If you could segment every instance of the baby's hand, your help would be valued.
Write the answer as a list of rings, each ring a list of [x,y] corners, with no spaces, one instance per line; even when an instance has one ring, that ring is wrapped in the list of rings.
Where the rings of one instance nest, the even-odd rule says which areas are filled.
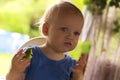
[[[76,61],[76,65],[73,69],[72,67],[72,71],[73,75],[72,73],[72,79],[70,80],[83,80],[83,78],[86,66],[87,62],[88,56],[87,54],[81,54],[81,56],[77,62]]]
[[[24,72],[25,69],[30,63],[31,58],[26,59],[22,59],[23,57],[24,55],[25,57],[25,52],[24,54],[23,49],[22,49],[16,53],[12,60],[11,69],[12,71],[16,71],[20,73],[23,72]]]

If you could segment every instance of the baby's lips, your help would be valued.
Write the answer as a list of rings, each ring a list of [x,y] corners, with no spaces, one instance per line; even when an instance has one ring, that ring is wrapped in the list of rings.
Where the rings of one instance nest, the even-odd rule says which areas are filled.
[[[65,42],[65,44],[69,45],[73,45],[72,44],[71,42]]]

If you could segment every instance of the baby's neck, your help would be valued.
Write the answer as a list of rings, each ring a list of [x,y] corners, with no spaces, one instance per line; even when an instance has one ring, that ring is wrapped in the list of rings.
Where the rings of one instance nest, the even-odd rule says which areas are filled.
[[[45,56],[52,60],[58,61],[64,59],[65,58],[65,54],[64,53],[60,53],[56,52],[50,48],[46,47],[40,47],[42,51]]]

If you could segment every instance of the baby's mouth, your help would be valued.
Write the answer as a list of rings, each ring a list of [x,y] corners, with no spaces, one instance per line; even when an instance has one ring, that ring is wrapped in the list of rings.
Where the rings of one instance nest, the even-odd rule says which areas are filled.
[[[70,42],[64,42],[64,44],[68,46],[72,46],[72,43]]]

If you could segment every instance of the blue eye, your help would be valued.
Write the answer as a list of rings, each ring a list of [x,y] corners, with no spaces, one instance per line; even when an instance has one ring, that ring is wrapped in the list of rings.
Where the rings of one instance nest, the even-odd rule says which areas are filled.
[[[63,27],[61,29],[63,32],[67,32],[69,30],[67,28]]]
[[[81,34],[78,32],[74,32],[75,37],[76,36],[79,36]]]

